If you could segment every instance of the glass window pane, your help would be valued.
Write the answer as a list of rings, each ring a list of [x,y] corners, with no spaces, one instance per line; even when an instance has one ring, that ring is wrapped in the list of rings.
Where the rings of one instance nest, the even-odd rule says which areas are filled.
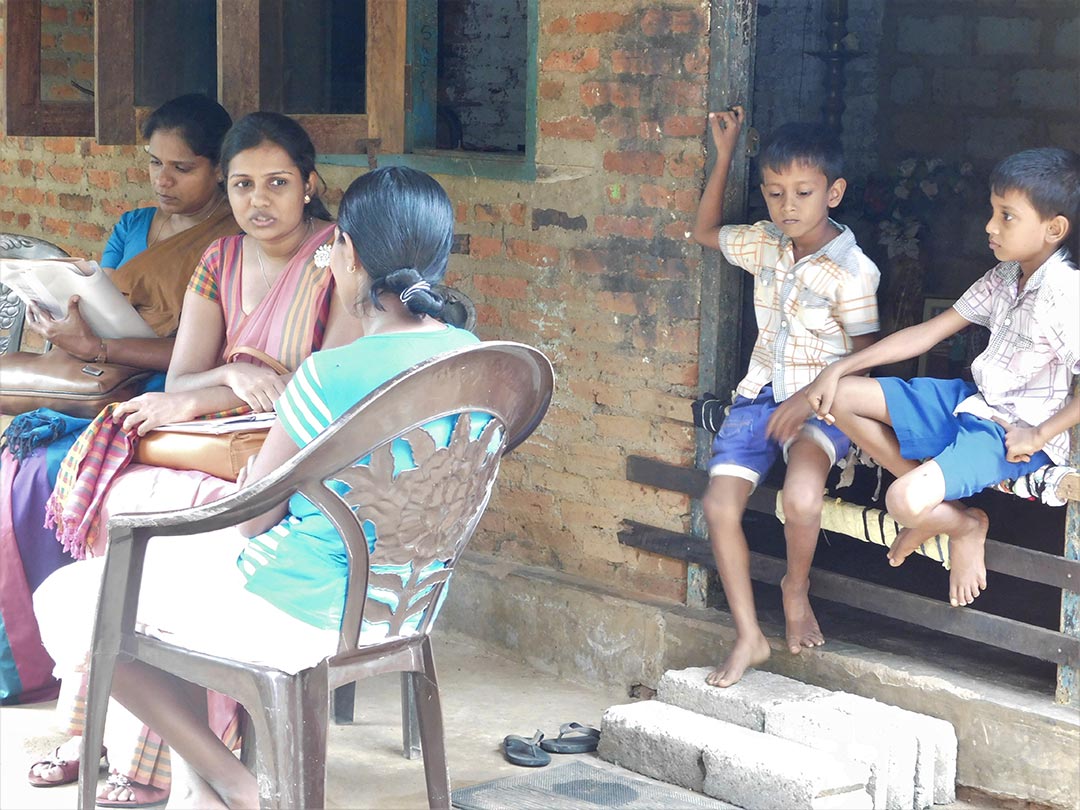
[[[186,93],[199,92],[215,99],[217,94],[216,14],[216,0],[135,0],[135,102],[137,106],[156,108],[166,101]]]
[[[267,0],[261,7],[260,16],[261,96],[264,108],[291,114],[363,114],[366,110],[366,2],[362,0]]]

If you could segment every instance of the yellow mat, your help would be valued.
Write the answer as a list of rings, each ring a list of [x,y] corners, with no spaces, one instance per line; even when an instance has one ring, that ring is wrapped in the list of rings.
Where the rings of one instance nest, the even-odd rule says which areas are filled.
[[[821,529],[837,532],[867,542],[890,547],[903,527],[884,511],[876,508],[865,507],[836,498],[824,500],[821,522]],[[941,563],[948,570],[950,566],[948,535],[937,535],[924,543],[915,552]],[[782,489],[776,495],[775,514],[782,524],[785,520],[782,504]]]

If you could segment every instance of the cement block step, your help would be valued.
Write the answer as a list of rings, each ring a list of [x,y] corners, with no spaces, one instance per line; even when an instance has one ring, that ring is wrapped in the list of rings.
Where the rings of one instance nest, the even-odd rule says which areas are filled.
[[[951,725],[945,721],[894,707],[855,695],[827,690],[768,672],[749,669],[736,685],[721,690],[705,683],[709,667],[667,671],[658,686],[657,699],[706,716],[783,737],[861,764],[871,770],[868,788],[875,810],[921,810],[935,803],[949,803],[955,799],[957,737]]]
[[[602,759],[645,775],[705,793],[748,810],[775,810],[778,806],[795,810],[863,810],[871,801],[865,789],[870,776],[868,768],[802,745],[655,700],[610,707],[603,716],[599,754]]]

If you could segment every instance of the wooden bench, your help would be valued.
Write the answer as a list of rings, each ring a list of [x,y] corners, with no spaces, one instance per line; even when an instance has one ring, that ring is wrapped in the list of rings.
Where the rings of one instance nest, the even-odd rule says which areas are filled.
[[[1055,663],[1058,667],[1056,701],[1065,704],[1080,704],[1080,518],[1080,475],[1071,474],[1058,486],[1058,493],[1069,500],[1063,557],[988,539],[986,545],[986,569],[1062,590],[1060,631],[1056,631],[972,609],[950,607],[948,603],[816,568],[810,586],[814,596]],[[623,544],[688,562],[688,602],[702,603],[694,598],[705,571],[716,571],[709,543],[692,534],[678,533],[626,519],[618,538]],[[709,480],[706,471],[633,455],[626,462],[626,480],[700,498]],[[650,415],[692,424],[691,400],[658,392],[649,392],[639,402]],[[751,578],[777,586],[787,567],[783,559],[751,550]],[[752,494],[748,508],[775,516],[778,491],[762,485]],[[1073,429],[1074,467],[1080,448],[1080,430]],[[1074,389],[1074,396],[1080,396],[1080,383]]]

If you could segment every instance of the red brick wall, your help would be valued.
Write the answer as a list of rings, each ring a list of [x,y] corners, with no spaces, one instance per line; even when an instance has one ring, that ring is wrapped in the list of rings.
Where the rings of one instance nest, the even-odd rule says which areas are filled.
[[[542,348],[556,365],[557,385],[553,407],[531,440],[506,459],[499,485],[474,546],[510,560],[543,565],[631,590],[680,599],[684,592],[684,566],[620,546],[615,535],[621,519],[630,518],[674,529],[687,528],[689,500],[625,481],[625,457],[634,452],[686,464],[693,457],[693,436],[684,425],[649,415],[641,404],[650,390],[689,396],[696,388],[700,252],[687,239],[702,179],[709,5],[701,0],[657,4],[649,0],[612,0],[606,4],[540,0],[537,162],[540,176],[536,182],[508,182],[456,176],[439,177],[455,202],[462,253],[452,256],[450,279],[476,301],[482,338],[520,340]],[[5,138],[0,141],[0,227],[42,236],[77,254],[95,256],[119,213],[149,196],[144,160],[135,147],[101,148],[85,138]],[[322,166],[333,203],[354,174],[340,167]]]

